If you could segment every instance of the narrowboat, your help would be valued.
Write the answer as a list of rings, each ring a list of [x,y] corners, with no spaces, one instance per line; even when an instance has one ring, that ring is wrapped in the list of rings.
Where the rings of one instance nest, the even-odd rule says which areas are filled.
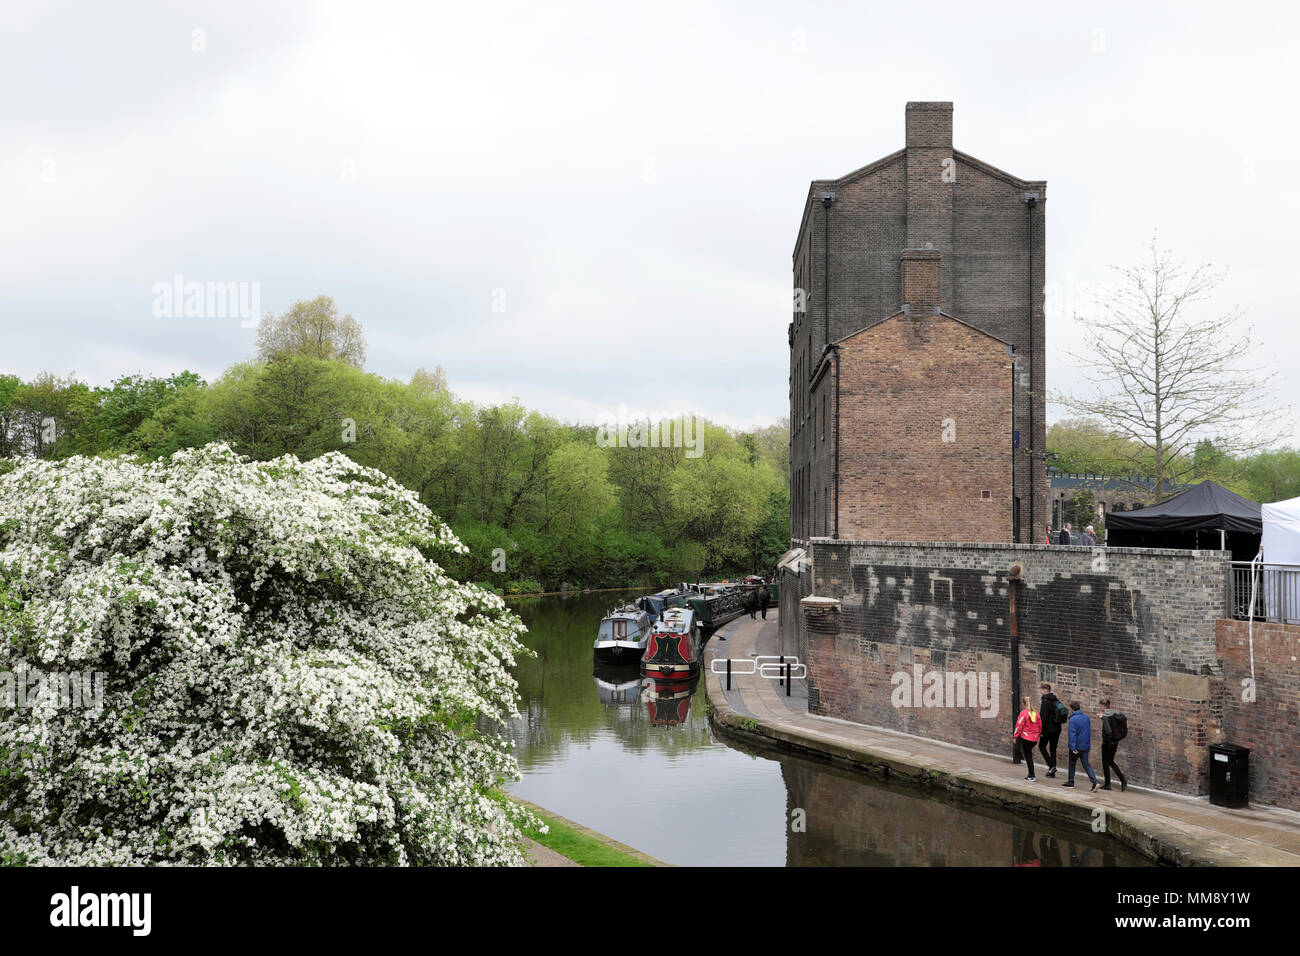
[[[698,593],[686,585],[675,588],[666,589],[639,599],[636,603],[650,613],[653,620],[657,620],[667,608],[686,606],[688,599]]]
[[[699,673],[702,644],[701,634],[694,611],[690,608],[679,607],[668,609],[650,631],[641,663],[641,673],[646,677],[669,681],[685,681]]]
[[[760,576],[750,576],[742,583],[726,582],[697,585],[697,593],[688,598],[688,602],[696,614],[699,626],[710,631],[748,611],[753,593],[761,586],[769,592],[769,608],[777,603],[777,586],[765,584]]]
[[[646,646],[646,641],[654,620],[644,608],[633,603],[615,608],[607,613],[601,622],[597,637],[593,645],[594,657],[599,662],[633,664],[640,660]]]

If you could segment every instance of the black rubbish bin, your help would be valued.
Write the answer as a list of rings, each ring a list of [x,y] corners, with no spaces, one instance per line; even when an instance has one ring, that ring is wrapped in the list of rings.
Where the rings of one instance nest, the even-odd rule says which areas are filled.
[[[1210,802],[1215,805],[1231,808],[1243,808],[1249,805],[1249,748],[1227,743],[1210,745]]]

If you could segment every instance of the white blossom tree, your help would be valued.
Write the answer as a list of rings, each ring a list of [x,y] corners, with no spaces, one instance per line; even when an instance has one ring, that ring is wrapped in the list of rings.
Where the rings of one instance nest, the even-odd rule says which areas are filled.
[[[216,444],[148,465],[94,458],[26,462],[0,479],[0,681],[0,771],[0,862],[61,865],[182,864],[516,865],[523,860],[518,827],[539,822],[502,796],[499,785],[518,771],[505,737],[482,727],[516,715],[516,686],[509,669],[521,650],[522,625],[493,594],[449,579],[435,559],[465,548],[407,489],[337,453],[303,463],[293,457],[253,463]],[[102,673],[103,697],[77,708],[36,676]]]

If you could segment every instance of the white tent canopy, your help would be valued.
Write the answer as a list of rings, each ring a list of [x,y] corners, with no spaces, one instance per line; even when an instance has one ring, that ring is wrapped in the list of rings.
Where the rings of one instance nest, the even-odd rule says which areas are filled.
[[[1261,509],[1262,526],[1261,549],[1265,566],[1283,565],[1300,566],[1300,497],[1264,505]],[[1264,576],[1265,613],[1270,620],[1294,621],[1300,617],[1300,571],[1291,569],[1277,569],[1266,566]]]

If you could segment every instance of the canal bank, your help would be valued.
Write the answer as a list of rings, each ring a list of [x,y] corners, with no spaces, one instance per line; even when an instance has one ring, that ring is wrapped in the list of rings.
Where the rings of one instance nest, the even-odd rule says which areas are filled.
[[[1300,866],[1300,814],[1269,808],[1227,809],[1211,805],[1206,799],[1132,788],[1127,791],[1089,792],[1086,782],[1074,791],[1061,787],[1061,778],[1027,782],[1009,757],[1000,757],[892,731],[809,714],[805,682],[796,680],[788,691],[773,678],[734,674],[728,691],[724,675],[710,673],[713,659],[743,660],[777,652],[776,614],[770,612],[766,621],[741,618],[717,630],[705,650],[705,687],[710,721],[718,732],[731,739],[809,755],[885,779],[944,794],[961,801],[1005,810],[1032,821],[1051,822],[1107,836],[1152,861],[1177,866]]]
[[[690,683],[687,698],[644,681],[635,665],[613,672],[592,662],[592,642],[602,617],[619,595],[590,594],[523,600],[515,605],[528,628],[525,640],[534,653],[520,656],[512,670],[519,684],[520,712],[502,728],[512,738],[521,775],[506,791],[674,866],[1027,866],[1100,867],[1151,865],[1148,860],[1110,839],[1043,821],[1035,824],[1006,812],[891,783],[812,756],[719,734],[709,723],[702,679]]]
[[[526,851],[531,865],[543,867],[593,866],[638,866],[661,867],[670,865],[618,841],[521,798],[512,796],[511,800],[529,809],[547,824],[550,831],[545,837],[545,844],[535,838],[541,834],[525,835]]]

